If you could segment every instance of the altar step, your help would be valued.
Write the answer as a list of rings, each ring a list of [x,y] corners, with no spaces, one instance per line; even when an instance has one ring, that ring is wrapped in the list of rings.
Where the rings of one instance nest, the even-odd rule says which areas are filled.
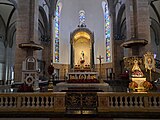
[[[100,90],[94,87],[85,87],[87,88],[83,87],[72,87],[68,88],[68,90],[63,90],[60,92],[105,92],[102,90]]]
[[[63,90],[60,92],[103,92],[105,91],[99,90]]]
[[[102,91],[106,92],[109,91],[109,85],[106,83],[70,83],[62,82],[64,83],[59,83],[54,87],[54,91],[61,92],[59,91],[63,92],[61,91],[66,92],[73,92],[71,91],[76,92],[74,91],[79,92],[104,92]]]

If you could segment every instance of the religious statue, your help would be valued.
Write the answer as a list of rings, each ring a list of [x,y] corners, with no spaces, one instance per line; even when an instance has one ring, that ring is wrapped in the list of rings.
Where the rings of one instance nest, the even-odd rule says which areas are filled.
[[[85,63],[84,56],[84,52],[82,50],[81,54],[80,61],[81,68],[84,68],[84,61]]]
[[[54,69],[52,61],[51,62],[51,63],[48,67],[48,74],[51,75],[54,73]]]
[[[82,60],[84,60],[84,52],[83,51],[81,52]]]
[[[134,60],[134,64],[132,70],[132,77],[143,77],[143,73],[140,68],[138,64],[138,60]]]

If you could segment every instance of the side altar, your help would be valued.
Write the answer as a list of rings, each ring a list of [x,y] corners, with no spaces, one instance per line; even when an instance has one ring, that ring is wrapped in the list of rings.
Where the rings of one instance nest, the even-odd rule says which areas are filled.
[[[151,78],[151,70],[154,69],[155,69],[155,63],[154,56],[151,52],[147,52],[144,56],[144,60],[141,58],[135,57],[129,58],[125,58],[124,61],[126,63],[125,66],[130,66],[132,67],[131,72],[131,82],[129,84],[129,88],[134,91],[141,92],[146,92],[151,89],[153,88],[153,86],[151,82],[149,81],[153,80]],[[144,63],[146,70],[146,72],[149,68],[150,72],[150,79],[148,79],[145,77],[144,76],[144,75],[140,67],[140,66],[144,65],[141,63]],[[133,63],[133,67],[132,65]]]

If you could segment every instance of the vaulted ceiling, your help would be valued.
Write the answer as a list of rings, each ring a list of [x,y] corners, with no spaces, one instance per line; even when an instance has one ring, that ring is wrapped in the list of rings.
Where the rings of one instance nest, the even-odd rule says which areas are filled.
[[[0,3],[0,9],[1,7],[0,12],[0,18],[4,23],[7,28],[7,24],[9,27],[10,21],[10,20],[12,17],[13,13],[15,10],[15,6],[12,2],[5,0],[1,0]]]

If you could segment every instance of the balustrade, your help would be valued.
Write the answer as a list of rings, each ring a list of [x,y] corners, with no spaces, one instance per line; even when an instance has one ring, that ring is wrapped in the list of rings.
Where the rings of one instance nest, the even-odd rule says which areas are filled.
[[[92,93],[78,92],[72,93],[58,92],[50,93],[52,92],[46,93],[6,93],[0,94],[0,112],[7,112],[18,111],[22,112],[26,111],[33,112],[45,112],[49,111],[56,112],[66,112],[66,110],[71,109],[77,109],[81,110],[86,109],[93,109],[98,111],[96,112],[159,112],[160,110],[160,93],[129,93],[101,92],[97,92]]]
[[[65,100],[62,98],[65,98],[65,93],[61,92],[62,93],[56,92],[58,93],[20,93],[4,94],[0,94],[0,110],[1,112],[10,111],[36,111],[34,112],[41,111],[56,111],[58,104],[59,100],[61,103],[61,105],[65,106]],[[63,112],[65,111],[65,107],[64,107],[60,109],[59,108],[57,112]],[[58,98],[57,104],[54,104],[55,101],[53,100],[56,98]]]
[[[100,112],[107,112],[112,111],[112,112],[116,111],[123,112],[121,111],[132,112],[154,112],[152,111],[159,112],[160,110],[160,94],[158,93],[111,93],[99,92],[98,95],[98,105],[99,103],[98,110]]]

